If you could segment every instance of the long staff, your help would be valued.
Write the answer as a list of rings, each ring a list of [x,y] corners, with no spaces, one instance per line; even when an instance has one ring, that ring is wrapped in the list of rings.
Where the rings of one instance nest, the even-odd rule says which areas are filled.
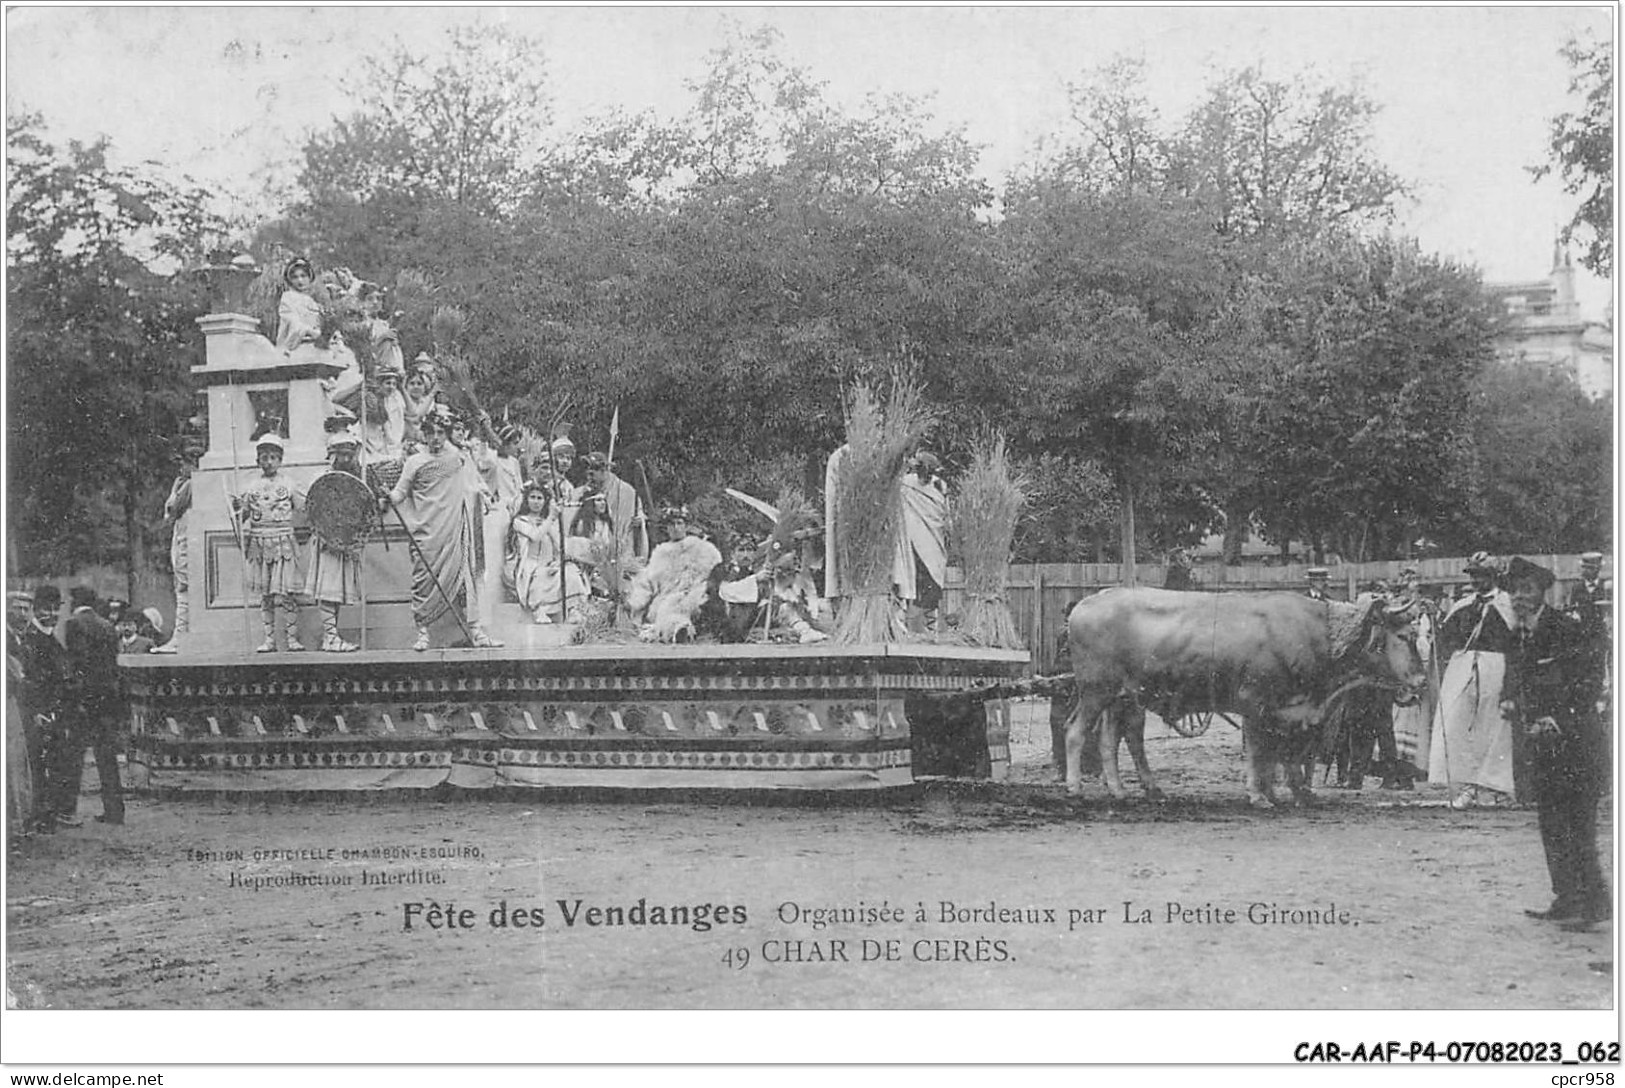
[[[618,605],[620,599],[621,563],[621,539],[620,526],[616,524],[614,512],[610,507],[607,486],[604,493],[605,513],[610,525],[613,547],[613,561],[612,570],[614,583],[609,588],[612,600]],[[609,430],[610,435],[606,457],[605,474],[606,483],[614,475],[614,454],[619,432],[618,403],[614,410]]]
[[[406,533],[409,546],[415,558],[422,566],[450,612],[457,621],[465,637],[472,644],[473,640],[472,633],[463,617],[439,581],[399,510],[394,504],[390,502],[389,507],[394,512],[399,523]]]
[[[564,546],[564,503],[557,501],[554,505],[559,511],[559,621],[562,625],[570,619],[570,604],[569,593],[564,584],[564,563],[569,561],[569,551]],[[569,482],[560,475],[561,489],[569,486]]]
[[[242,618],[245,650],[253,651],[253,639],[249,612],[248,559],[243,530],[238,518],[238,514],[228,499],[228,513],[241,559],[241,585],[243,600]],[[239,473],[239,459],[236,422],[237,408],[236,390],[233,377],[228,376],[228,416],[232,454],[232,494],[241,502],[241,493]]]
[[[357,585],[360,613],[360,648],[364,653],[367,647],[367,597],[362,572],[365,561],[365,542],[363,537],[357,556]],[[368,375],[363,367],[362,383],[360,394],[360,410],[361,442],[359,462],[361,466],[361,479],[370,486],[367,476],[367,419]],[[376,382],[377,364],[376,352],[370,350],[369,355],[372,363],[373,379]],[[369,326],[369,340],[371,330]]]

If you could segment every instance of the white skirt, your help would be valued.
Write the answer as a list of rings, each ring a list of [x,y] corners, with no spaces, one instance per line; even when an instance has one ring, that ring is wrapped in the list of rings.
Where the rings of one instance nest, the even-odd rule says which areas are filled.
[[[1499,709],[1506,664],[1504,654],[1469,650],[1455,655],[1447,666],[1440,687],[1439,705],[1434,717],[1429,756],[1428,772],[1429,782],[1448,782],[1452,790],[1465,785],[1476,785],[1510,794],[1513,790],[1512,726]]]

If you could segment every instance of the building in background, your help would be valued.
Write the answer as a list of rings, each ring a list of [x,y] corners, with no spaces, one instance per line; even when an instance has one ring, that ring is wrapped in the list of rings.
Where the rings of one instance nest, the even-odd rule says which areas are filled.
[[[1610,300],[1601,321],[1582,315],[1575,291],[1575,271],[1571,257],[1561,244],[1554,247],[1553,267],[1545,279],[1525,282],[1485,284],[1486,290],[1503,305],[1510,322],[1496,345],[1502,356],[1568,374],[1594,399],[1613,390],[1613,304]]]

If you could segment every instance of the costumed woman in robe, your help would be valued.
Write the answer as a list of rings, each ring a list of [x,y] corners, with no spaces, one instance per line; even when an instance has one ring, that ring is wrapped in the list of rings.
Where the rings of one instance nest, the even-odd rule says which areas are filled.
[[[321,306],[310,292],[315,280],[312,264],[305,257],[296,257],[289,261],[284,270],[285,289],[281,293],[278,305],[278,322],[275,343],[277,348],[288,354],[301,345],[316,341],[321,335]]]
[[[840,614],[843,599],[851,595],[855,587],[851,583],[851,576],[840,566],[837,542],[843,534],[843,524],[840,507],[840,483],[850,447],[843,443],[827,461],[824,486],[825,506],[825,556],[823,594],[836,616]]]
[[[1420,577],[1415,567],[1407,566],[1401,571],[1399,588],[1389,610],[1401,612],[1414,623],[1417,634],[1417,650],[1427,670],[1428,687],[1414,704],[1392,707],[1392,722],[1399,755],[1417,774],[1425,775],[1430,763],[1432,722],[1438,700],[1439,672],[1437,665],[1437,635],[1434,605],[1421,593]]]
[[[545,624],[568,619],[590,592],[585,576],[576,563],[565,563],[561,588],[560,562],[563,540],[559,519],[554,516],[550,488],[539,479],[525,485],[522,510],[512,519],[510,530],[510,549],[505,571],[507,585],[522,605],[530,611],[536,624]],[[561,609],[561,589],[566,601]]]
[[[406,459],[399,481],[385,500],[398,509],[414,541],[412,585],[413,614],[418,633],[413,650],[427,650],[430,645],[429,625],[455,610],[463,620],[475,647],[498,646],[481,628],[477,612],[478,588],[475,570],[476,535],[481,529],[471,515],[470,474],[462,454],[447,441],[451,426],[450,411],[430,412],[419,422],[426,446]]]
[[[1433,720],[1428,772],[1429,782],[1447,782],[1457,791],[1450,806],[1459,809],[1503,803],[1514,794],[1512,729],[1500,706],[1507,654],[1513,649],[1516,620],[1509,595],[1495,585],[1496,570],[1487,554],[1479,551],[1464,568],[1473,582],[1474,593],[1455,602],[1438,628],[1441,654],[1449,659],[1440,686],[1438,709]]]
[[[939,464],[934,455],[922,449],[916,453],[901,481],[901,512],[893,581],[904,608],[909,613],[910,629],[918,630],[927,625],[934,626],[946,576],[947,563],[945,541],[947,510],[946,485],[938,474]]]
[[[493,622],[496,608],[504,599],[504,565],[510,522],[522,500],[523,477],[521,466],[515,454],[521,436],[517,427],[507,423],[500,431],[494,428],[489,415],[481,412],[478,431],[471,436],[467,447],[487,498],[482,524],[485,564],[481,587],[481,605],[487,622]]]

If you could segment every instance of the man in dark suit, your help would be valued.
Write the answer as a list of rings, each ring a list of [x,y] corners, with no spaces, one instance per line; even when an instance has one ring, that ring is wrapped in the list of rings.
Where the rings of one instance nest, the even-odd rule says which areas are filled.
[[[1612,605],[1612,584],[1601,576],[1602,553],[1592,551],[1581,554],[1580,580],[1571,586],[1565,604],[1565,610],[1579,622],[1600,669],[1606,670],[1611,654],[1610,624]]]
[[[56,810],[58,822],[73,824],[79,822],[76,813],[84,749],[93,748],[101,789],[103,811],[97,821],[115,825],[124,823],[124,804],[117,760],[118,738],[123,708],[120,695],[117,662],[119,640],[115,627],[95,610],[96,594],[91,588],[80,586],[70,592],[72,612],[64,627],[70,689],[70,748],[73,767],[64,766]]]
[[[1519,557],[1513,559],[1507,571],[1517,623],[1503,698],[1530,740],[1533,785],[1539,813],[1539,825],[1555,899],[1548,909],[1526,911],[1531,917],[1561,921],[1565,929],[1582,932],[1611,918],[1611,898],[1601,871],[1596,840],[1596,810],[1605,789],[1610,745],[1603,721],[1595,710],[1600,677],[1579,621],[1546,604],[1545,597],[1555,578],[1551,571]]]
[[[69,720],[62,710],[66,672],[65,652],[55,636],[62,596],[56,586],[47,584],[35,589],[26,625],[13,633],[13,689],[20,706],[29,770],[30,798],[27,825],[30,829],[47,833],[56,831],[57,784],[67,759]]]

